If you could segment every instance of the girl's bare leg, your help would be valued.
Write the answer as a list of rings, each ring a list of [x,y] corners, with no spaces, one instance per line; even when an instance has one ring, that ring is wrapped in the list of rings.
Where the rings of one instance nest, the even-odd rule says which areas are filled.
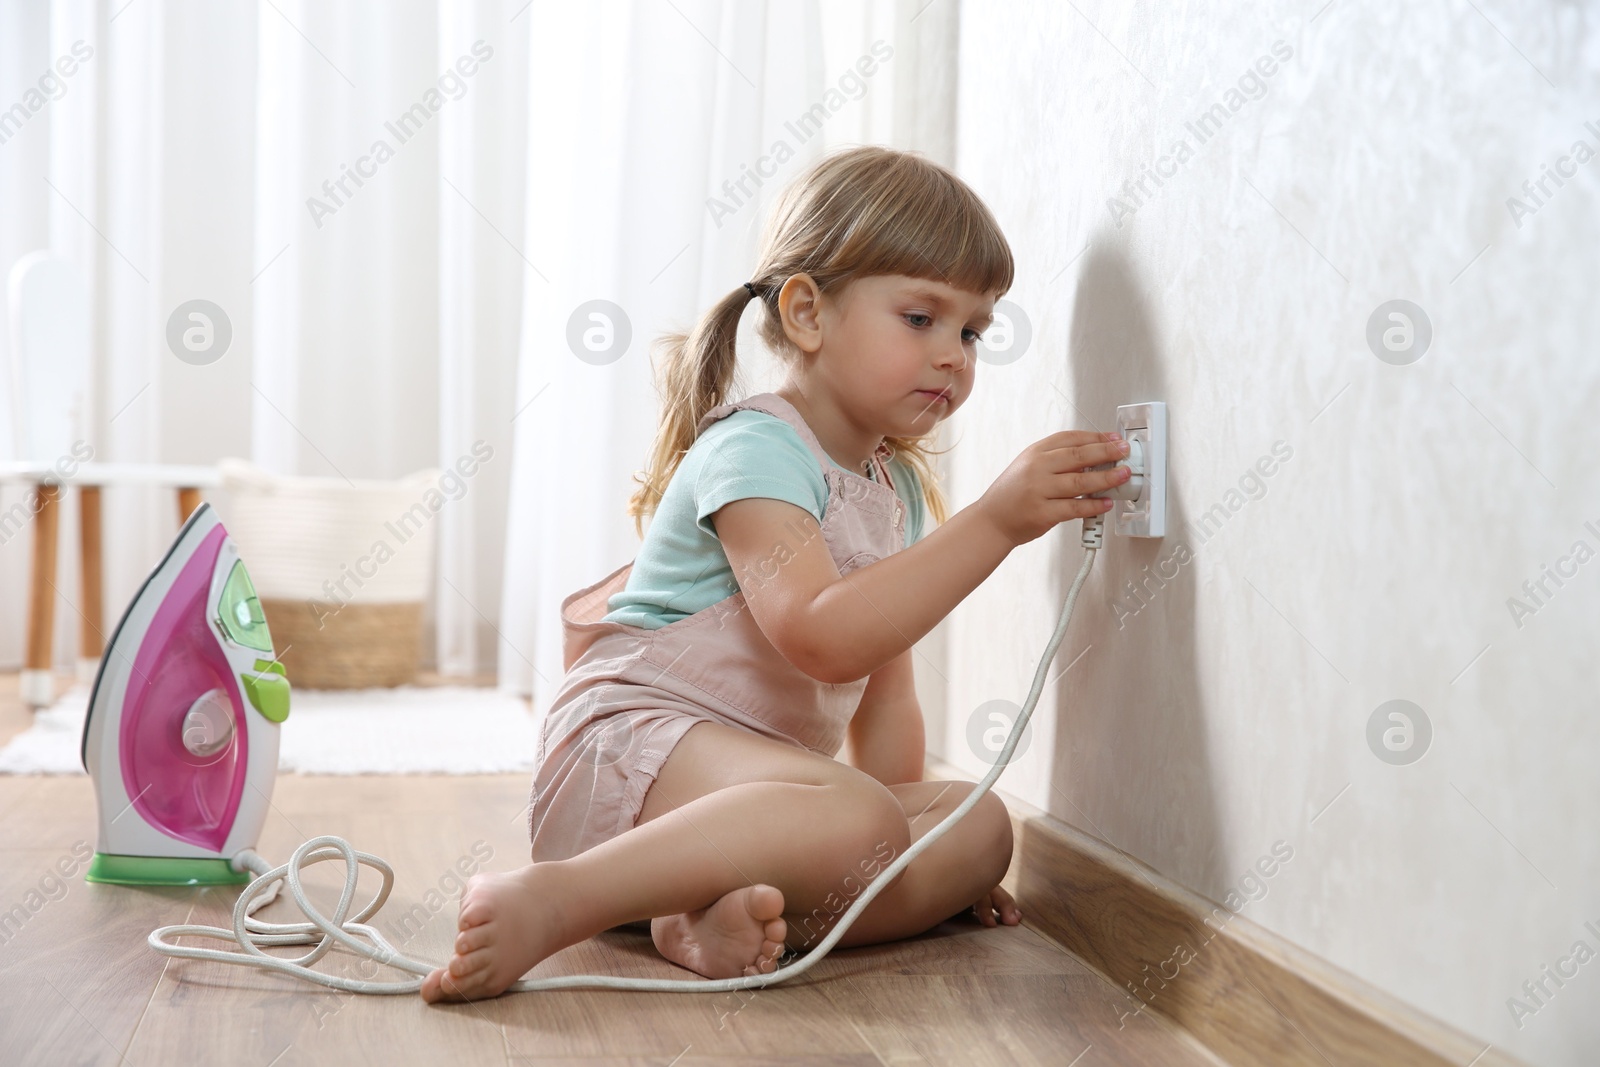
[[[934,870],[942,864],[955,863],[965,867],[991,836],[1004,839],[1009,857],[1011,836],[1008,815],[1003,826],[990,816],[989,806],[1003,811],[1003,804],[991,796],[983,798],[937,845],[924,852],[915,863],[919,877],[937,885],[952,881],[953,874]],[[914,844],[944,820],[967,797],[972,785],[963,782],[925,781],[888,786],[900,803],[910,828],[910,844]],[[839,942],[839,947],[873,944],[915,935],[923,930],[905,930],[906,918],[915,926],[917,908],[902,909],[899,913],[877,906],[882,894],[859,916]],[[783,916],[795,931],[788,939],[791,947],[807,947],[819,942],[851,903],[862,879],[850,882],[848,898],[843,892],[828,903],[828,909],[811,914],[785,912]],[[666,920],[693,918],[693,914],[631,921],[616,928],[648,932],[661,930]],[[1020,920],[1020,910],[1010,905],[1000,910],[999,922],[1013,925]],[[967,911],[973,901],[966,902],[945,919]]]
[[[887,942],[918,935],[940,922],[965,912],[985,893],[999,884],[1009,866],[1012,849],[1010,819],[1001,801],[991,793],[981,798],[972,810],[910,864],[898,882],[873,899],[839,940],[838,949]],[[968,797],[974,783],[947,781],[928,781],[888,786],[901,805],[910,826],[909,847],[938,825]],[[789,946],[803,950],[819,944],[865,888],[854,882],[811,912],[787,911],[784,916],[790,927]],[[1001,914],[1000,921],[1012,926],[1020,921],[1020,912]],[[986,866],[983,858],[997,853],[1003,857]],[[976,859],[979,873],[975,879],[972,868]]]
[[[799,926],[784,922],[784,941],[796,949],[810,947],[867,882],[910,845],[913,830],[899,796],[867,775],[828,758],[716,723],[703,721],[686,732],[661,768],[634,829],[567,860],[533,864],[512,874],[477,874],[463,895],[456,951],[447,968],[430,973],[422,991],[426,1000],[495,996],[549,954],[623,923],[663,916],[691,923],[690,929],[662,930],[663,951],[685,948],[678,935],[699,934],[699,961],[725,971],[707,977],[727,977],[772,968],[771,958],[757,960],[780,911]],[[1002,878],[1010,859],[1010,823],[997,799],[986,797],[953,831],[923,854],[871,903],[841,944],[864,944],[916,934],[964,909]],[[959,803],[968,785],[952,783],[947,795]],[[743,959],[728,954],[736,941],[750,948]],[[937,821],[923,819],[918,834]]]

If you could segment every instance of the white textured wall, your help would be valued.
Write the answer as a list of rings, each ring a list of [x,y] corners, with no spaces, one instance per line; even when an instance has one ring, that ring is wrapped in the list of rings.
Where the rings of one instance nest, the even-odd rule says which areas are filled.
[[[1561,564],[1575,574],[1518,627],[1506,600],[1580,543],[1599,551],[1600,158],[1516,225],[1505,202],[1580,140],[1600,151],[1600,15],[1593,5],[1307,3],[1150,5],[968,2],[962,8],[957,167],[993,208],[1019,257],[1013,300],[1032,325],[1031,346],[1016,362],[980,366],[976,393],[952,423],[951,490],[958,505],[970,504],[1027,443],[1061,427],[1111,427],[1116,404],[1159,398],[1171,405],[1174,532],[1160,543],[1109,540],[1055,669],[1084,654],[1040,699],[1030,745],[1000,786],[1113,843],[1211,899],[1250,889],[1240,913],[1445,1020],[1538,1064],[1587,1064],[1600,1044],[1600,956],[1535,1001],[1521,987],[1583,943],[1600,953],[1600,671],[1600,560]],[[942,753],[978,774],[983,768],[964,738],[970,711],[993,698],[1021,702],[1080,555],[1076,523],[1019,550],[948,619],[950,687]],[[1394,297],[1415,301],[1432,321],[1432,347],[1411,366],[1380,362],[1364,339],[1370,313]],[[1370,714],[1391,698],[1416,702],[1434,728],[1427,754],[1407,766],[1380,761],[1365,740]],[[1186,128],[1278,42],[1291,53],[1203,146]],[[1121,188],[1185,137],[1195,153],[1141,203]],[[1173,577],[1135,614],[1123,584],[1163,564]],[[1257,889],[1246,872],[1282,840],[1294,855]],[[1275,442],[1292,456],[1230,497]],[[1197,520],[1219,502],[1227,517],[1207,539]],[[1106,200],[1117,195],[1133,210],[1116,222]],[[1510,997],[1537,1011],[1513,1021]]]

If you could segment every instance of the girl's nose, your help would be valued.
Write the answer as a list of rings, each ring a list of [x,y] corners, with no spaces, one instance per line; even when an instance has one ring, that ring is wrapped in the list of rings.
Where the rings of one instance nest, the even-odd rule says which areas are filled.
[[[965,370],[968,357],[963,345],[958,344],[952,349],[945,349],[941,355],[937,365],[942,368],[947,367],[957,371]]]

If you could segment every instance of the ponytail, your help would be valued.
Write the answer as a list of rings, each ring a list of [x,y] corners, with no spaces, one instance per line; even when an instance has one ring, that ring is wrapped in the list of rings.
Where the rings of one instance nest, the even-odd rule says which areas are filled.
[[[706,313],[689,333],[670,332],[660,337],[656,347],[662,358],[658,378],[661,418],[646,470],[636,473],[633,480],[639,484],[628,500],[627,512],[635,520],[636,533],[643,537],[642,517],[655,511],[666,487],[681,461],[698,436],[698,425],[706,413],[725,402],[736,371],[736,337],[743,310],[756,290],[748,282],[725,297]]]

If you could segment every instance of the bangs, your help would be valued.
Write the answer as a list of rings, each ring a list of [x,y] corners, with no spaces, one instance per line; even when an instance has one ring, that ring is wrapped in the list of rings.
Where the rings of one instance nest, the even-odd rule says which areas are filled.
[[[979,197],[955,175],[915,155],[868,146],[843,151],[820,162],[803,192],[796,188],[771,219],[772,233],[810,234],[809,246],[792,266],[810,273],[824,291],[846,284],[850,277],[893,274],[940,281],[959,289],[981,294],[1005,294],[1013,285],[1015,268],[1011,250],[995,218]]]

